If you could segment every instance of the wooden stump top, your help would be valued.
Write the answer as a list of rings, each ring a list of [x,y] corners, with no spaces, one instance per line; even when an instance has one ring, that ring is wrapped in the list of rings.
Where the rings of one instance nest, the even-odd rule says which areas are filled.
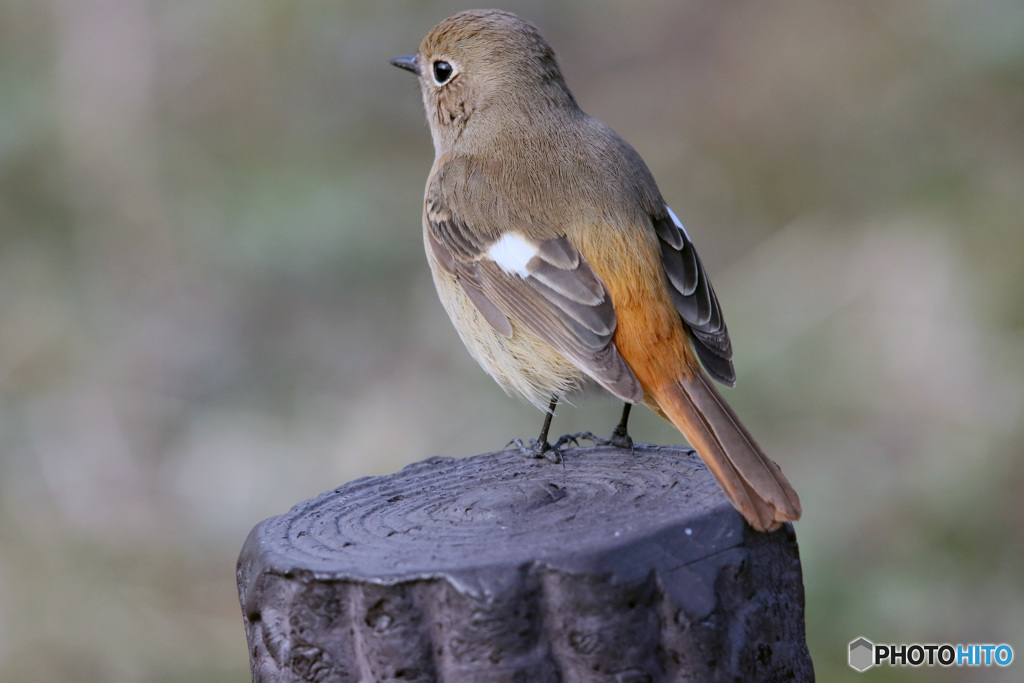
[[[686,564],[743,542],[744,524],[692,449],[637,444],[632,454],[612,447],[565,449],[563,464],[528,458],[513,449],[461,459],[435,457],[408,466],[394,475],[361,478],[295,506],[288,514],[268,519],[253,531],[242,554],[260,563],[260,570],[282,575],[310,574],[320,580],[349,580],[388,583],[443,576],[474,594],[501,593],[501,571],[535,562],[573,573],[612,573],[626,581],[640,580],[653,569],[677,571]],[[686,545],[650,543],[667,530],[674,535],[680,525],[688,525]],[[700,608],[686,603],[688,595],[678,595],[679,607]]]
[[[797,547],[791,524],[767,535],[752,530],[729,503],[697,455],[690,449],[637,444],[633,453],[610,447],[565,449],[563,464],[528,458],[516,451],[502,451],[463,459],[433,458],[410,465],[394,475],[358,479],[256,525],[243,547],[237,572],[255,681],[524,681],[813,680],[804,637],[803,592]]]

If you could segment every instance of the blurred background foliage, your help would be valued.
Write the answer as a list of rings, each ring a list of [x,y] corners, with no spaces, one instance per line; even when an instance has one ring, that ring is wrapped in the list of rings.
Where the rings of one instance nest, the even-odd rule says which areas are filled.
[[[247,681],[247,654],[233,576],[236,555],[254,523],[357,476],[386,473],[432,454],[466,456],[536,433],[541,415],[501,393],[467,356],[436,300],[422,253],[419,206],[432,152],[415,82],[386,61],[412,51],[433,23],[469,5],[444,1],[196,0],[0,0],[0,681]],[[505,7],[539,24],[553,42],[579,102],[637,146],[698,244],[721,298],[734,339],[740,383],[727,396],[802,493],[806,518],[797,525],[804,563],[809,641],[821,681],[857,678],[845,664],[847,643],[860,635],[877,642],[1009,642],[1024,658],[1024,343],[1024,4],[1011,0],[576,2],[508,1]],[[555,431],[610,430],[619,408],[608,399],[560,409]],[[1020,662],[1012,670],[875,670],[873,680],[1019,680]],[[632,430],[641,441],[677,442],[678,434],[643,410]]]

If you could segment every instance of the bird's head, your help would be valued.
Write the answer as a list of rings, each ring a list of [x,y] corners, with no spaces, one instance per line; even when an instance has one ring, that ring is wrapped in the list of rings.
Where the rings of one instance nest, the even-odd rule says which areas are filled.
[[[545,118],[545,112],[560,109],[576,110],[576,104],[559,70],[553,49],[535,26],[509,13],[496,10],[472,10],[459,13],[439,23],[424,38],[417,53],[391,60],[392,64],[418,75],[428,120],[438,155],[450,149],[469,126],[480,128],[482,134],[498,135],[510,133],[509,128],[521,124],[534,125]]]

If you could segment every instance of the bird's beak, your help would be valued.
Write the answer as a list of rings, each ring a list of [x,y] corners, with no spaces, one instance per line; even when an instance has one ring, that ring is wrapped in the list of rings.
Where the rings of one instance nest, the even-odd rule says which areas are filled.
[[[414,54],[408,55],[396,57],[390,60],[390,64],[413,73],[419,75],[419,70],[417,60],[417,55]]]

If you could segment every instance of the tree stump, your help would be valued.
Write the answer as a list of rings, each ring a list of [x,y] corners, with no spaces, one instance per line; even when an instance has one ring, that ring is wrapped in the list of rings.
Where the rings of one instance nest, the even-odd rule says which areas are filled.
[[[394,475],[355,480],[257,525],[248,537],[238,562],[238,582],[254,682],[443,681],[452,683],[590,681],[808,681],[814,678],[804,632],[804,598],[797,542],[791,524],[767,535],[753,531],[730,505],[693,450],[637,444],[633,453],[609,447],[566,449],[562,465],[528,458],[513,450],[457,459],[435,457],[409,466]]]

